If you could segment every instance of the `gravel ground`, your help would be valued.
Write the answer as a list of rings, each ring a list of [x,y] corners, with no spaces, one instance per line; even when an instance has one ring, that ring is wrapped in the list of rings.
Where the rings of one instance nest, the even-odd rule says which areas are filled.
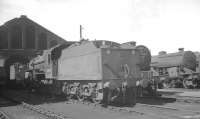
[[[138,104],[135,107],[131,108],[132,112],[122,111],[115,111],[103,108],[97,107],[92,106],[94,105],[80,104],[81,103],[75,104],[68,104],[65,102],[60,102],[62,103],[46,104],[40,105],[44,108],[57,112],[62,113],[67,116],[74,119],[114,119],[112,118],[119,119],[178,119],[182,118],[186,116],[195,115],[199,115],[200,113],[197,111],[200,110],[200,105],[194,105],[190,104],[184,105],[180,103],[174,103],[163,105],[162,106],[174,108],[178,109],[177,110],[165,109],[155,107],[151,107]]]
[[[28,101],[30,103],[34,104],[35,106],[39,106],[45,109],[56,113],[60,113],[70,119],[200,119],[200,103],[190,103],[180,102],[176,101],[176,99],[167,98],[165,99],[161,98],[153,99],[155,98],[150,98],[138,99],[138,102],[135,107],[132,108],[124,107],[121,109],[128,109],[126,110],[122,110],[118,107],[114,107],[114,110],[110,105],[108,108],[104,108],[99,105],[95,106],[96,105],[92,104],[72,103],[67,102],[64,98],[46,98],[40,95],[36,94],[28,94],[30,98],[24,98],[22,97],[27,96],[26,91],[18,91],[13,94],[11,93],[14,91],[7,91],[6,94],[12,95],[16,99],[24,101]],[[11,116],[16,118],[13,119],[41,119],[41,115],[38,115],[38,113],[31,111],[27,111],[28,109],[23,108],[18,105],[14,106],[4,106],[0,107],[0,109],[8,113]],[[154,104],[154,107],[150,106]],[[164,108],[161,107],[166,107]]]
[[[47,108],[46,109],[61,113],[62,113],[68,117],[74,119],[141,119],[149,119],[149,117],[145,115],[141,115],[136,113],[120,112],[115,112],[108,109],[97,107],[91,106],[84,104],[69,104],[62,102],[63,103],[49,104],[45,104],[41,106],[45,108]]]

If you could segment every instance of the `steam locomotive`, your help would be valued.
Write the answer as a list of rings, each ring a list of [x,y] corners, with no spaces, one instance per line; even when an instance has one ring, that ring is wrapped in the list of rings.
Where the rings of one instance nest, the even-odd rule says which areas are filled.
[[[197,59],[195,53],[191,51],[184,51],[184,49],[180,47],[179,52],[173,53],[169,53],[167,54],[166,52],[162,51],[157,56],[153,56],[152,59],[151,66],[153,71],[156,72],[156,76],[159,77],[160,81],[160,87],[176,87],[193,88],[197,88],[199,85],[200,84],[199,79],[199,72],[196,71],[197,65]]]
[[[136,96],[136,81],[141,79],[141,74],[142,70],[149,70],[150,66],[151,58],[150,52],[147,47],[143,46],[136,46],[134,42],[130,42],[122,44],[116,43],[117,42],[98,40],[94,41],[90,41],[82,40],[84,41],[74,43],[70,46],[65,44],[57,46],[49,50],[44,51],[43,54],[31,60],[29,65],[30,67],[31,79],[39,81],[42,85],[51,85],[51,90],[47,90],[52,93],[57,94],[63,94],[67,95],[72,98],[76,98],[80,100],[90,99],[93,101],[98,101],[102,100],[105,96],[102,88],[108,87],[110,91],[108,95],[109,102],[113,102],[118,101],[125,103],[131,104],[135,104]],[[42,90],[41,86],[39,89]]]

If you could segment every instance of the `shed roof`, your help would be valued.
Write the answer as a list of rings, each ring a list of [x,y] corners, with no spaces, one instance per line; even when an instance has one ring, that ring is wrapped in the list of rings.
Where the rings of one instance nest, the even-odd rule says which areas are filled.
[[[62,42],[62,43],[67,41],[65,40],[59,36],[49,30],[41,25],[32,20],[26,16],[24,15],[22,15],[18,18],[14,18],[6,22],[1,26],[0,25],[0,29],[2,29],[11,25],[15,24],[26,23],[31,24],[38,27],[38,28],[45,29],[43,30],[50,34],[54,37],[58,38],[57,39],[57,41]]]

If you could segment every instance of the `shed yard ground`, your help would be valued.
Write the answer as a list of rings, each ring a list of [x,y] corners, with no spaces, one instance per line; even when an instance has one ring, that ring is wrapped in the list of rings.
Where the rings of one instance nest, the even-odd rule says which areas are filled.
[[[17,100],[24,101],[28,103],[32,104],[37,107],[38,106],[50,111],[64,115],[67,117],[74,119],[113,119],[111,118],[120,119],[186,119],[184,118],[191,119],[199,119],[200,117],[200,104],[198,103],[194,103],[178,102],[174,100],[162,99],[163,98],[155,99],[151,98],[143,99],[138,100],[138,103],[133,107],[120,107],[108,106],[108,108],[104,108],[99,105],[87,104],[86,102],[85,104],[79,103],[73,103],[70,101],[66,101],[66,98],[60,98],[56,97],[52,99],[50,99],[47,97],[45,98],[41,95],[33,93],[28,93],[27,91],[13,90],[0,90],[1,93],[11,97]],[[195,94],[200,92],[200,90],[177,89],[163,89],[158,91],[160,91],[160,93],[167,94],[175,95],[179,94],[185,94],[191,93]],[[2,106],[0,109],[8,111],[12,110],[16,107],[14,106]],[[131,111],[126,111],[125,109],[129,110]]]

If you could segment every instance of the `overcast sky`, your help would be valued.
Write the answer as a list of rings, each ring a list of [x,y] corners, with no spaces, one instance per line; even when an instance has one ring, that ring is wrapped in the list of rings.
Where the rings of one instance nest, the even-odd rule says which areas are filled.
[[[131,41],[135,41],[139,44],[146,45],[151,51],[154,56],[157,53],[162,50],[169,52],[176,52],[178,48],[183,47],[187,50],[200,51],[200,43],[198,42],[200,39],[200,0],[0,0],[0,25],[11,19],[18,17],[23,14],[26,15],[31,19],[67,40],[78,41],[79,39],[79,24],[83,25],[83,37],[92,40],[96,39],[99,40],[109,40],[121,43]]]

